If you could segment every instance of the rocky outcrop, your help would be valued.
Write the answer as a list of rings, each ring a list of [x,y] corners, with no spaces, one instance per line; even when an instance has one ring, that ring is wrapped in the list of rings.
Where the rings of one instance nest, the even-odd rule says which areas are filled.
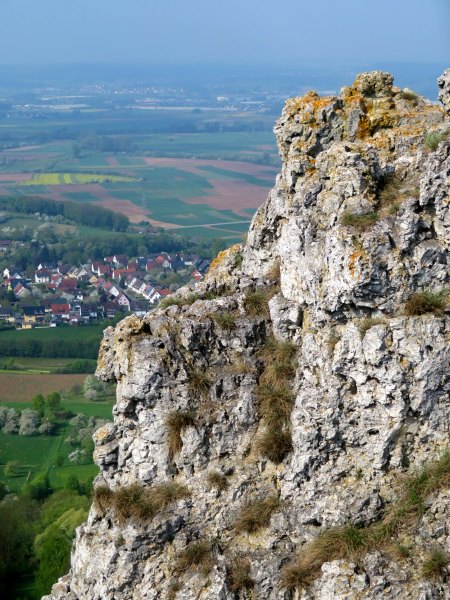
[[[448,465],[442,458],[432,484],[414,489],[416,504],[402,490],[401,477],[441,458],[449,439],[449,334],[448,285],[450,144],[442,135],[433,149],[423,142],[430,133],[446,131],[449,124],[445,111],[410,91],[396,88],[389,73],[363,73],[337,97],[320,97],[313,92],[288,101],[275,128],[283,166],[273,190],[252,221],[246,245],[232,248],[215,259],[206,282],[178,292],[176,301],[141,318],[130,317],[105,333],[96,374],[118,382],[113,424],[96,431],[94,457],[101,470],[96,482],[97,496],[86,524],[78,529],[69,574],[54,586],[51,597],[76,600],[285,598],[320,599],[450,599],[445,562],[450,551]],[[409,519],[398,520],[385,541],[359,544],[359,553],[330,548],[307,581],[288,584],[285,567],[324,532],[368,531],[398,505],[410,506]],[[430,575],[423,566],[429,553],[440,550],[443,564]],[[440,79],[441,99],[448,106],[446,78]],[[174,493],[173,483],[183,486],[183,494]],[[409,548],[401,556],[393,548]]]
[[[443,74],[438,80],[439,98],[446,110],[450,113],[450,69],[447,69]]]

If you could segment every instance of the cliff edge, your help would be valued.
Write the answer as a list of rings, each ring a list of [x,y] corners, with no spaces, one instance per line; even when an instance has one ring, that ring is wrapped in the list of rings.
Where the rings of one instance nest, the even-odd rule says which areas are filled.
[[[449,375],[450,109],[450,69],[438,81],[441,107],[410,91],[394,87],[391,74],[380,72],[363,73],[338,96],[322,97],[313,92],[288,100],[275,129],[283,165],[274,187],[252,221],[247,241],[218,255],[206,280],[193,290],[183,289],[145,318],[130,317],[105,332],[98,363],[98,377],[118,381],[113,423],[95,432],[95,460],[100,468],[88,521],[78,529],[69,574],[56,583],[48,600],[235,599],[448,599],[450,539]]]

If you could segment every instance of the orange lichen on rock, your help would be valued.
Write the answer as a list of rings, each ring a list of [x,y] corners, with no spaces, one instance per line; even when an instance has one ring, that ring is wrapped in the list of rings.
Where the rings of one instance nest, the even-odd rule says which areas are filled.
[[[355,278],[356,274],[356,269],[359,262],[363,257],[363,252],[361,251],[355,251],[349,256],[348,267],[350,273],[350,277]]]
[[[223,261],[232,254],[238,252],[240,248],[240,244],[236,244],[220,252],[219,253],[212,261],[211,263],[210,270],[215,270],[213,269],[218,268]]]

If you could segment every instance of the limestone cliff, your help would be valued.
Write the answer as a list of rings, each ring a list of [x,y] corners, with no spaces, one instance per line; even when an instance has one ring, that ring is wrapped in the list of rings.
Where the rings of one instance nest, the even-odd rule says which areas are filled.
[[[363,73],[337,97],[320,97],[313,92],[287,102],[275,129],[283,165],[271,194],[252,220],[247,242],[224,252],[215,260],[206,282],[178,292],[175,301],[141,318],[129,317],[105,333],[96,374],[118,381],[113,423],[95,432],[95,459],[101,469],[88,521],[77,532],[69,574],[54,585],[51,600],[202,599],[450,599],[446,561],[450,552],[449,510],[449,356],[448,255],[450,236],[450,121],[450,71],[438,80],[443,109],[412,92],[394,87],[391,75],[379,72]]]

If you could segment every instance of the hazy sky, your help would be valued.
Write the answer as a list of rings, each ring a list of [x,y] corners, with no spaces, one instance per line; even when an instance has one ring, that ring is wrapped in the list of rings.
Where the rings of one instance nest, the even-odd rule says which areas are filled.
[[[123,62],[162,63],[278,63],[282,61],[297,64],[316,59],[320,61],[369,61],[450,62],[450,0],[299,0],[0,0],[0,63]]]

